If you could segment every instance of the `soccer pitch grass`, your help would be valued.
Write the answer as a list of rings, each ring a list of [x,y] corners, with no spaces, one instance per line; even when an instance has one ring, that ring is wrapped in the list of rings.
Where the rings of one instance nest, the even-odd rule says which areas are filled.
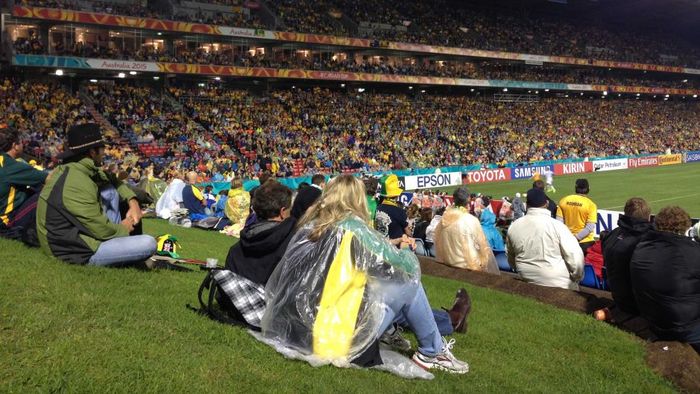
[[[574,183],[577,178],[588,178],[590,185],[590,192],[589,196],[597,205],[599,209],[622,211],[627,199],[633,197],[641,197],[647,200],[650,204],[654,213],[665,206],[670,205],[677,205],[685,209],[693,217],[700,217],[700,163],[689,163],[689,164],[641,168],[627,170],[600,172],[560,176],[554,176],[554,185],[557,193],[547,193],[555,202],[564,196],[574,193]],[[527,179],[496,183],[491,183],[468,185],[469,192],[480,192],[499,200],[503,196],[514,196],[517,191],[523,194],[532,186],[532,180]]]
[[[644,363],[645,346],[640,339],[587,316],[563,310],[528,299],[451,280],[424,276],[423,281],[432,306],[449,306],[458,287],[466,287],[474,299],[468,334],[457,334],[456,356],[469,362],[472,370],[463,377],[437,372],[434,381],[405,380],[383,372],[329,367],[314,368],[300,361],[289,361],[239,328],[222,325],[193,313],[184,306],[197,303],[195,294],[205,274],[198,270],[191,273],[164,271],[144,272],[133,269],[106,269],[64,264],[15,242],[0,239],[0,392],[318,392],[548,392],[630,392],[659,393],[676,391],[669,382],[654,374]],[[630,196],[637,195],[650,199],[655,209],[669,203],[681,205],[696,215],[700,214],[694,194],[700,177],[700,164],[615,172],[586,174],[591,182],[591,196],[601,209],[619,206]],[[160,220],[145,220],[145,231],[151,234],[175,233],[182,245],[182,256],[202,259],[213,256],[223,262],[229,248],[236,240],[214,232],[173,227]],[[472,189],[498,197],[526,190],[530,181],[515,181],[510,183],[477,185]],[[567,194],[577,176],[556,177],[557,198]]]

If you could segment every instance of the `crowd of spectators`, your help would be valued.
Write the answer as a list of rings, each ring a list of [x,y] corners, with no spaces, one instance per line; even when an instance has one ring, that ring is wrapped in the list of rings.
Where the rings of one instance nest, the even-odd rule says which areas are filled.
[[[577,158],[692,150],[699,132],[697,118],[699,103],[692,101],[662,102],[589,98],[549,98],[533,103],[497,103],[479,96],[411,95],[328,90],[320,88],[275,90],[261,96],[242,90],[231,90],[220,87],[174,88],[164,93],[153,88],[116,84],[89,84],[86,89],[96,108],[119,131],[124,143],[153,145],[160,148],[158,167],[197,171],[201,177],[222,180],[236,174],[251,178],[265,170],[281,176],[321,172],[368,171],[453,165],[520,163],[541,160]],[[33,149],[42,156],[54,156],[66,124],[89,116],[77,97],[56,86],[5,80],[4,113],[24,131],[33,133]],[[114,149],[108,153],[118,161],[145,168],[156,160],[138,150]]]
[[[65,89],[58,83],[21,82],[12,78],[5,78],[0,81],[0,123],[14,127],[24,135],[25,147],[26,152],[40,159],[47,159],[55,156],[61,152],[65,133],[70,126],[88,121],[92,118],[79,98]]]
[[[347,35],[347,31],[341,23],[332,19],[331,10],[325,7],[321,6],[316,1],[304,0],[280,0],[269,2],[271,8],[282,22],[281,26],[287,31],[300,32],[310,32],[322,34],[337,35]]]

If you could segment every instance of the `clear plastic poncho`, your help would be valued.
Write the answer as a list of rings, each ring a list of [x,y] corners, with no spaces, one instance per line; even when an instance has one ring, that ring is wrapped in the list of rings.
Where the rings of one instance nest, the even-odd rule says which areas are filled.
[[[330,229],[316,242],[309,240],[311,226],[302,227],[292,239],[283,258],[271,276],[266,287],[266,310],[261,323],[263,340],[285,355],[291,350],[301,353],[302,358],[316,365],[332,363],[337,366],[346,367],[355,359],[366,351],[381,336],[380,327],[383,322],[388,300],[403,299],[408,301],[413,299],[420,284],[420,267],[416,256],[409,250],[400,250],[391,244],[380,234],[366,225],[361,219],[351,216]]]

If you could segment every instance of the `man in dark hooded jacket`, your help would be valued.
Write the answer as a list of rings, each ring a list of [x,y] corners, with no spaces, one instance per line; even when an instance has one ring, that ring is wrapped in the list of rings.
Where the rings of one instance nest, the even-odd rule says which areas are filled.
[[[639,313],[633,293],[630,278],[630,262],[633,253],[642,236],[652,228],[650,221],[650,207],[643,198],[631,198],[626,203],[624,209],[624,215],[621,215],[618,221],[618,227],[608,234],[602,241],[602,245],[604,261],[607,272],[607,281],[616,304],[622,311],[635,315]]]
[[[291,238],[297,220],[290,215],[291,198],[292,194],[291,190],[278,182],[270,181],[258,188],[252,202],[253,208],[259,220],[254,224],[242,230],[239,242],[230,249],[226,262],[227,269],[257,284],[264,286],[283,255]]]
[[[690,216],[681,208],[674,205],[661,209],[655,219],[655,229],[651,230],[643,237],[633,253],[630,266],[632,289],[641,315],[651,323],[652,330],[661,340],[672,340],[690,343],[700,354],[700,244],[684,234],[691,225]]]

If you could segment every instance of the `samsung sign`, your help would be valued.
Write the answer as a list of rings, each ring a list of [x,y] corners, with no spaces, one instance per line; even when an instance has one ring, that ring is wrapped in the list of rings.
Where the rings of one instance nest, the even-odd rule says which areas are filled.
[[[700,151],[691,151],[686,153],[685,162],[687,163],[696,162],[700,162]]]
[[[539,173],[541,175],[548,170],[553,172],[553,166],[549,165],[542,166],[520,167],[512,167],[512,174],[511,179],[525,179],[533,177],[535,173]]]
[[[432,174],[409,176],[404,176],[405,189],[408,190],[427,189],[451,186],[458,186],[462,184],[462,174],[459,172],[450,172],[452,173]]]

